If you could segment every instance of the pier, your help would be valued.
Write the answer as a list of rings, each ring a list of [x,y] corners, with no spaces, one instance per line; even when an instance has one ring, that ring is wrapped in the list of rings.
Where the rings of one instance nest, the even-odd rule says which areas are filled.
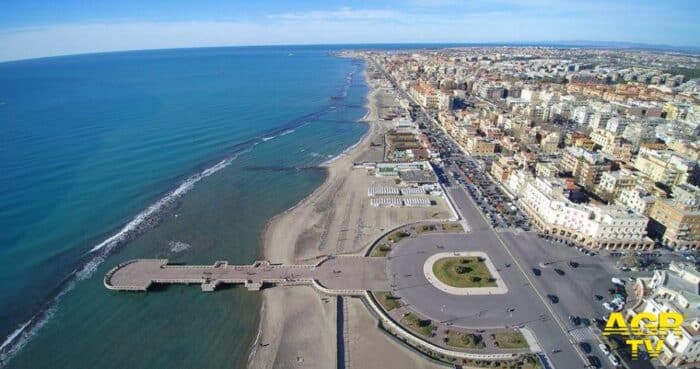
[[[167,259],[137,259],[120,264],[108,272],[103,279],[105,287],[112,290],[125,291],[146,291],[154,285],[171,284],[200,284],[202,290],[208,292],[213,291],[222,284],[241,284],[251,291],[259,290],[265,286],[282,285],[311,285],[325,293],[340,295],[358,295],[366,291],[381,291],[390,290],[386,270],[386,258],[350,256],[328,256],[313,264],[274,264],[267,261],[258,261],[249,265],[231,265],[224,261],[218,261],[211,265],[190,265],[170,264]]]

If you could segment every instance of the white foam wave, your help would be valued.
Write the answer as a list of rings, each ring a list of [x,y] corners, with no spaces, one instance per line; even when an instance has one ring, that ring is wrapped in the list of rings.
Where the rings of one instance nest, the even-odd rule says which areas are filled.
[[[294,129],[289,129],[284,131],[278,136],[284,136],[292,133],[296,130]]]
[[[168,244],[170,248],[170,251],[176,253],[184,251],[193,247],[189,244],[184,242],[178,241],[169,241]]]
[[[90,256],[89,260],[78,269],[73,271],[72,275],[74,279],[68,282],[65,288],[49,301],[47,309],[40,312],[22,325],[5,339],[0,347],[0,367],[4,366],[10,358],[20,351],[54,314],[63,295],[74,288],[76,281],[84,280],[92,276],[99,266],[103,262],[111,250],[127,237],[129,233],[135,230],[147,219],[189,191],[199,181],[218,172],[228,166],[241,154],[248,152],[257,145],[257,142],[252,144],[250,148],[243,150],[229,158],[225,159],[206,169],[186,179],[179,186],[138,214],[116,233],[95,246],[86,254]]]
[[[267,136],[269,137],[264,137],[263,136],[262,141],[266,141],[265,142],[273,139],[277,137],[275,136]]]
[[[26,327],[30,324],[31,320],[26,322],[22,325],[6,338],[0,346],[0,350],[4,349],[7,345],[8,345],[18,336],[23,332]]]
[[[320,164],[320,166],[326,166],[336,161],[346,155],[355,148],[362,142],[363,138],[361,140],[350,146],[337,155],[327,160]],[[331,156],[330,154],[329,157]]]
[[[72,282],[53,299],[53,304],[47,309],[37,314],[23,324],[3,341],[3,343],[0,347],[0,368],[5,366],[11,358],[21,350],[53,316],[57,310],[57,303],[60,298],[74,287],[74,282]]]
[[[234,157],[223,160],[199,173],[192,176],[181,183],[178,187],[137,215],[118,232],[92,248],[88,253],[93,253],[106,247],[111,248],[123,239],[130,232],[134,230],[145,220],[156,213],[170,203],[186,193],[199,181],[223,169],[239,156],[235,155]]]

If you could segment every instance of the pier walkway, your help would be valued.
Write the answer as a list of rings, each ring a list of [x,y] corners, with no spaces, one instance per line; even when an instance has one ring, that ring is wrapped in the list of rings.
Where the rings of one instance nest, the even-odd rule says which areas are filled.
[[[322,259],[314,264],[272,264],[266,261],[258,261],[250,265],[230,265],[225,261],[218,261],[212,265],[185,265],[169,264],[167,259],[137,259],[119,265],[108,272],[104,278],[104,284],[107,289],[125,291],[147,291],[153,284],[200,284],[203,291],[214,291],[220,284],[242,284],[250,290],[258,290],[265,285],[311,285],[326,293],[341,295],[358,295],[366,291],[389,291],[386,258],[351,256],[331,256]]]

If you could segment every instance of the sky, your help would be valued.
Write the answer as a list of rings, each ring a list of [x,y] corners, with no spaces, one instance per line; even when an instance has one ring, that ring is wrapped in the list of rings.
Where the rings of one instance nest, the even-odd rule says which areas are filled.
[[[0,5],[0,61],[82,53],[167,48],[250,45],[367,43],[444,43],[600,41],[611,41],[695,47],[700,47],[700,2],[693,0],[394,0],[360,1],[197,0],[1,0]]]

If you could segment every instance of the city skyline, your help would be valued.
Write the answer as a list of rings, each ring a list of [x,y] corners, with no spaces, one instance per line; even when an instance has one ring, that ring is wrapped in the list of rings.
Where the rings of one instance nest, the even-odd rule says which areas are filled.
[[[309,1],[301,3],[268,2],[262,4],[210,1],[201,3],[179,2],[151,2],[144,4],[131,1],[90,3],[71,1],[52,3],[40,1],[6,4],[0,19],[0,61],[85,53],[149,49],[263,45],[399,43],[511,43],[592,41],[636,43],[697,48],[700,44],[695,36],[700,29],[695,21],[699,12],[692,2],[682,1],[659,2],[651,1],[574,2],[563,4],[553,1],[511,0],[492,0],[468,4],[447,0],[419,0],[410,2],[384,1],[369,5],[355,1],[328,3]]]

